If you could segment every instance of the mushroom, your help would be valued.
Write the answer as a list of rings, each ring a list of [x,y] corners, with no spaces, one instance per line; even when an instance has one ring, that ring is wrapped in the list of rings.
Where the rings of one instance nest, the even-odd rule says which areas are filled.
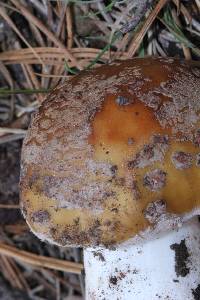
[[[134,300],[165,299],[182,300],[199,299],[200,289],[200,269],[199,264],[200,246],[200,225],[197,217],[200,211],[200,71],[190,63],[170,58],[149,57],[120,61],[86,71],[72,78],[49,94],[32,119],[31,124],[23,144],[21,172],[21,205],[24,216],[33,233],[42,240],[61,246],[84,247],[84,259],[86,275],[86,299],[111,299]]]

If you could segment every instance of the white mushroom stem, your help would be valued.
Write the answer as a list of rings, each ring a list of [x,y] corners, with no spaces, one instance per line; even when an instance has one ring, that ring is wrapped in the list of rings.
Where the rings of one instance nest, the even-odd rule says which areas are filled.
[[[84,250],[84,260],[86,275],[86,300],[150,300],[162,299],[177,300],[181,300],[185,299],[189,300],[200,299],[200,223],[196,216],[181,227],[158,238],[138,245],[120,246],[115,250],[103,249],[91,249]]]

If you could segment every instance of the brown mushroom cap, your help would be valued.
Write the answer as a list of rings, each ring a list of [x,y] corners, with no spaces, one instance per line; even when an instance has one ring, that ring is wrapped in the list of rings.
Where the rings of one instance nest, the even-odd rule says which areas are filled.
[[[162,216],[181,216],[198,208],[200,203],[200,75],[191,65],[174,59],[154,58],[138,58],[102,66],[93,70],[83,72],[56,89],[48,96],[35,115],[32,121],[23,145],[21,177],[21,204],[24,215],[33,232],[41,238],[63,246],[67,245],[83,246],[108,245],[124,241],[155,225]]]

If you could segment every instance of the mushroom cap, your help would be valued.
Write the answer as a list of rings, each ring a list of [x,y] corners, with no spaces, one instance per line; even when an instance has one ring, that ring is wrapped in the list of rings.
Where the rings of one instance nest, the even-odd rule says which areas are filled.
[[[23,144],[21,171],[21,203],[22,211],[31,229],[40,239],[64,246],[88,246],[103,245],[107,246],[122,242],[162,226],[162,230],[173,227],[199,210],[200,196],[200,71],[191,64],[170,58],[147,58],[121,61],[83,72],[67,81],[49,94],[32,119],[31,124]]]

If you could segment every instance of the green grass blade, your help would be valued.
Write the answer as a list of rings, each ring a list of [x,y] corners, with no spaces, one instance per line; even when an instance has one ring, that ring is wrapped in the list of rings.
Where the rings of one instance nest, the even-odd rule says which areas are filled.
[[[3,96],[17,94],[32,94],[43,93],[47,93],[51,91],[51,89],[10,89],[0,88],[0,96]]]

